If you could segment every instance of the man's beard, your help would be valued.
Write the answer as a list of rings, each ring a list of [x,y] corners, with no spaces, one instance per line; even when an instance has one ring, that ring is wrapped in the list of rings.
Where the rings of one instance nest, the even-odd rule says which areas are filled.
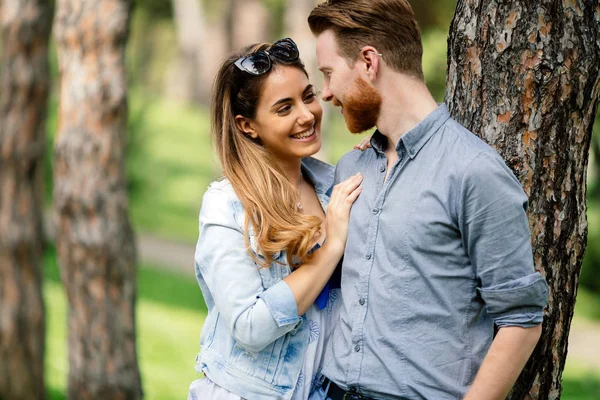
[[[352,133],[361,133],[374,127],[379,117],[382,100],[381,96],[378,91],[360,77],[357,77],[355,81],[355,87],[345,96],[344,103],[342,103],[334,97],[333,102],[334,106],[343,106],[343,114],[348,130]]]

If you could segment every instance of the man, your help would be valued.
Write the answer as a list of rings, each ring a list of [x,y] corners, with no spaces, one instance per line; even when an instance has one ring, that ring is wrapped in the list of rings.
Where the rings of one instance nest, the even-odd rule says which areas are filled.
[[[340,107],[348,128],[353,134],[377,126],[369,150],[348,152],[339,162],[336,173],[336,183],[360,171],[364,177],[362,193],[353,206],[343,266],[341,317],[326,352],[323,373],[326,378],[316,398],[347,399],[504,399],[539,340],[544,307],[549,296],[543,276],[534,271],[526,209],[528,200],[515,176],[493,149],[451,118],[445,105],[437,105],[424,83],[421,64],[422,48],[420,33],[412,10],[407,0],[331,0],[316,7],[307,20],[317,39],[317,60],[324,77],[322,98]],[[499,330],[494,338],[494,324]]]

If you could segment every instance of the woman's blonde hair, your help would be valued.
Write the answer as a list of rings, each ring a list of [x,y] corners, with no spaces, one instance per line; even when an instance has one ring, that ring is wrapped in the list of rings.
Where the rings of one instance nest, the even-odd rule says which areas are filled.
[[[305,215],[297,209],[298,192],[295,186],[287,178],[273,155],[262,146],[259,139],[253,139],[238,128],[235,121],[237,114],[252,120],[256,115],[256,108],[266,79],[274,69],[284,66],[300,69],[304,74],[309,76],[300,60],[284,64],[273,58],[271,70],[263,75],[255,76],[239,70],[234,64],[239,58],[250,53],[268,48],[268,44],[256,44],[245,48],[241,51],[230,54],[217,73],[211,107],[212,138],[221,162],[224,176],[229,179],[245,210],[244,234],[247,251],[254,261],[262,267],[267,267],[271,264],[274,254],[280,251],[286,251],[288,264],[293,268],[295,264],[308,261],[311,257],[310,251],[320,231],[321,221],[318,217]],[[249,231],[250,225],[256,235],[258,248],[264,257],[261,261],[250,249],[249,240]]]

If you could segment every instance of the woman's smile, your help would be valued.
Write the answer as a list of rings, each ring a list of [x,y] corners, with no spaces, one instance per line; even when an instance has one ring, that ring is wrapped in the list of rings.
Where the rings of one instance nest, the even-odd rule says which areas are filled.
[[[313,141],[316,137],[315,125],[313,125],[310,129],[291,135],[292,140],[304,142],[309,142]]]

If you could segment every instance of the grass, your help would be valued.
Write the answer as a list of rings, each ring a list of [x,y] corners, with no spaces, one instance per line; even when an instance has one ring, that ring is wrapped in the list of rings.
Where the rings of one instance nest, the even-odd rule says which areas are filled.
[[[150,400],[183,399],[187,397],[187,389],[191,381],[198,378],[194,368],[194,358],[199,349],[199,333],[206,314],[206,310],[200,291],[190,270],[190,278],[180,276],[147,266],[141,266],[138,273],[137,334],[138,358],[142,376],[142,381],[145,398]],[[60,282],[54,252],[51,248],[46,255],[44,293],[47,317],[46,381],[49,399],[56,400],[65,398],[68,371],[67,332],[67,306],[64,291]]]

